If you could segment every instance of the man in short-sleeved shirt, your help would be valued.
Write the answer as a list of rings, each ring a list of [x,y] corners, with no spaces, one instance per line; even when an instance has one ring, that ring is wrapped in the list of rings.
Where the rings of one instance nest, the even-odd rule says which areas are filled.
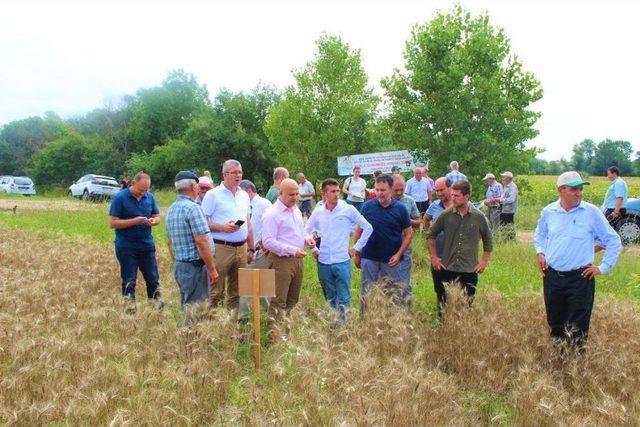
[[[175,187],[178,194],[175,202],[169,207],[166,217],[167,238],[170,254],[174,262],[174,276],[180,290],[181,304],[185,312],[185,323],[189,322],[188,305],[205,302],[209,299],[210,284],[216,281],[218,276],[208,238],[209,226],[199,205],[194,201],[199,191],[198,179],[194,173],[189,171],[180,171],[175,178]]]
[[[471,191],[471,185],[468,181],[460,180],[451,186],[451,194],[453,202],[453,207],[442,212],[431,226],[427,234],[432,267],[441,273],[441,281],[450,283],[459,282],[471,305],[478,281],[478,274],[484,272],[489,260],[492,249],[492,235],[486,217],[470,203]],[[440,232],[444,232],[443,257],[437,257],[436,244],[436,237]],[[483,257],[478,261],[479,240],[483,242]]]
[[[619,176],[620,174],[619,170],[615,165],[607,169],[607,177],[612,182],[606,193],[603,205],[605,215],[610,224],[615,225],[620,218],[626,214],[628,191],[627,183]]]
[[[456,182],[460,180],[468,181],[466,180],[468,180],[466,176],[467,175],[465,175],[459,171],[459,164],[457,161],[453,161],[450,163],[450,167],[451,171],[450,172],[446,174],[446,178],[450,185],[452,185]]]
[[[109,212],[110,220],[110,227],[115,229],[115,252],[120,265],[122,295],[126,299],[128,313],[135,313],[135,293],[137,273],[139,268],[145,279],[148,299],[157,299],[159,308],[164,304],[160,301],[159,278],[154,242],[151,228],[159,223],[159,209],[155,199],[149,191],[151,181],[149,175],[141,172],[136,174],[130,186],[116,193],[111,203]]]
[[[309,181],[308,181],[303,173],[298,173],[296,177],[299,187],[299,191],[300,203],[299,208],[303,216],[310,217],[312,209],[312,201],[315,194],[315,190],[313,184]]]
[[[231,309],[238,309],[239,302],[238,285],[238,269],[246,267],[252,260],[255,252],[253,238],[252,226],[249,215],[250,203],[248,194],[239,187],[243,173],[241,164],[237,160],[230,159],[223,163],[223,179],[220,185],[207,192],[202,203],[202,208],[211,230],[210,237],[215,247],[214,259],[221,279],[214,284],[211,294],[212,307],[216,307],[224,303],[226,293],[226,306]]]
[[[289,178],[289,173],[287,169],[283,167],[278,167],[274,169],[273,176],[273,184],[266,193],[265,197],[269,202],[273,204],[278,199],[280,190],[280,185],[283,180]]]
[[[403,282],[401,263],[413,236],[412,224],[407,210],[403,205],[392,197],[393,179],[387,175],[381,175],[375,181],[376,199],[365,202],[361,212],[364,217],[373,227],[373,231],[360,256],[356,254],[356,265],[362,269],[362,296],[366,294],[372,285],[386,277],[390,278],[399,288],[398,297],[402,296],[409,284]],[[362,229],[356,227],[355,238],[356,242],[360,237]],[[401,300],[400,303],[408,303]]]
[[[424,214],[429,205],[431,195],[434,189],[432,180],[426,176],[426,168],[420,167],[415,167],[414,172],[414,177],[410,178],[406,183],[406,194],[414,200],[417,206],[420,215]]]

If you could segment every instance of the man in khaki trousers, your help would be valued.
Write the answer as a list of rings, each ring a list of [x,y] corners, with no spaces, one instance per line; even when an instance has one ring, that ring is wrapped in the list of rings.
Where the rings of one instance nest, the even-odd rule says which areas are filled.
[[[276,289],[269,308],[269,335],[272,341],[275,337],[275,330],[285,317],[298,302],[303,276],[303,259],[306,255],[305,246],[312,248],[316,246],[314,239],[304,234],[304,224],[301,212],[296,204],[299,191],[297,183],[293,180],[286,178],[280,185],[279,197],[274,204],[265,211],[262,218],[262,240],[263,244],[269,252],[268,258],[270,268],[275,270]]]
[[[222,304],[225,300],[226,290],[226,304],[229,309],[237,310],[239,304],[238,281],[238,268],[246,267],[253,260],[254,248],[252,225],[250,220],[249,211],[250,202],[248,194],[239,187],[243,174],[241,164],[235,160],[226,160],[222,166],[223,179],[220,185],[207,192],[202,202],[202,209],[208,222],[211,231],[209,235],[212,243],[215,247],[214,259],[217,267],[220,279],[211,289],[211,303],[214,308]]]

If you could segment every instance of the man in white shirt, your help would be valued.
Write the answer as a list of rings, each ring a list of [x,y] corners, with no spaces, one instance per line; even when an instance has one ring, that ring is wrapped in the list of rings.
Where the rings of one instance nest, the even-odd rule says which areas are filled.
[[[406,182],[406,186],[405,193],[412,198],[415,202],[421,216],[425,213],[430,203],[431,196],[434,190],[434,182],[426,174],[426,168],[417,166],[414,170],[414,176]]]
[[[252,262],[255,249],[252,226],[249,215],[250,201],[248,194],[239,187],[242,177],[242,166],[237,160],[226,160],[222,166],[223,179],[220,185],[207,192],[202,203],[202,208],[211,230],[210,237],[215,247],[214,259],[218,270],[220,279],[214,286],[211,293],[211,300],[213,307],[221,305],[227,295],[227,307],[231,309],[238,309],[239,302],[238,285],[238,268],[243,268]]]
[[[346,321],[346,313],[350,305],[350,295],[351,271],[350,258],[361,251],[366,244],[373,230],[371,224],[360,214],[356,208],[340,199],[340,192],[339,183],[334,179],[325,179],[321,187],[323,203],[318,205],[307,222],[305,228],[305,233],[309,235],[315,232],[320,236],[320,245],[313,252],[318,260],[318,275],[325,288],[330,306],[337,311],[342,322]],[[350,235],[357,224],[363,230],[360,238],[353,247],[349,248]]]

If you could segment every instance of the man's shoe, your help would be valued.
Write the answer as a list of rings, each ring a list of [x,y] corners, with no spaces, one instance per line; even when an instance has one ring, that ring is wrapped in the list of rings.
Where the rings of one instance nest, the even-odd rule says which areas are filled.
[[[124,297],[124,305],[125,313],[129,315],[135,314],[137,310],[135,300],[130,296],[128,295]]]

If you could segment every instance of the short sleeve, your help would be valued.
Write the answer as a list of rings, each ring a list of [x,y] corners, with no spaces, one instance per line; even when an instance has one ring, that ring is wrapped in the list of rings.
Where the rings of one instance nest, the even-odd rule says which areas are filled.
[[[122,213],[122,198],[117,196],[112,199],[109,212],[109,216],[120,218],[122,218],[123,214]],[[122,190],[120,191],[124,191],[126,190]]]

